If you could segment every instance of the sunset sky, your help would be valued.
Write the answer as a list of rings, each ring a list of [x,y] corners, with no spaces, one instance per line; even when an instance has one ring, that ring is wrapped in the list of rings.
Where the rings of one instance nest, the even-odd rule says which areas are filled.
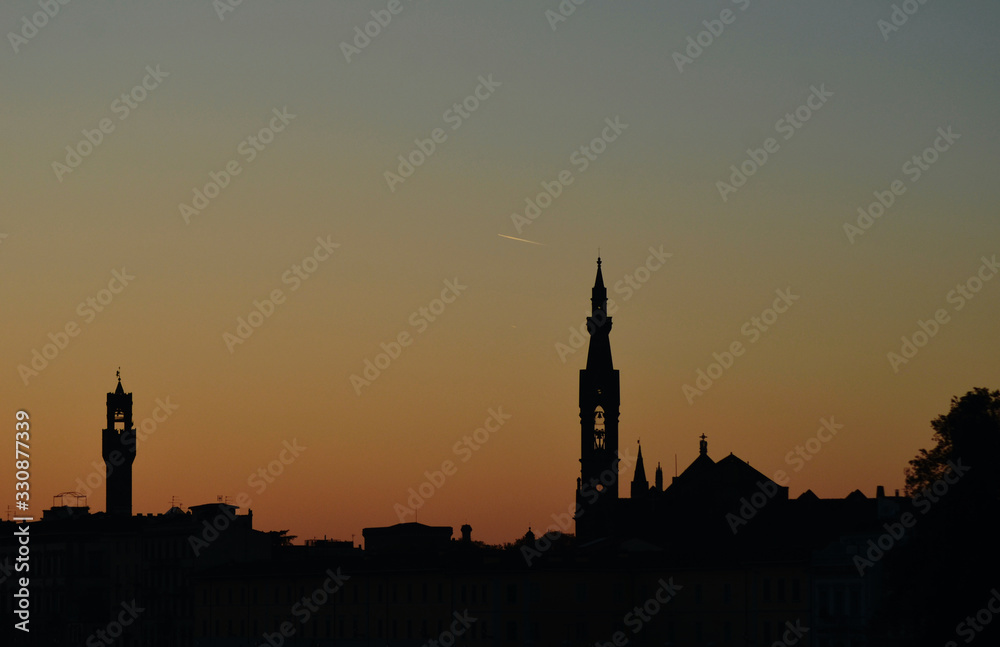
[[[1000,387],[999,181],[1000,5],[983,1],[633,2],[342,1],[50,2],[14,0],[1,4],[2,150],[0,395],[10,444],[18,409],[31,413],[31,512],[39,517],[57,495],[102,472],[101,434],[117,368],[134,400],[137,427],[149,418],[134,467],[134,513],[165,512],[174,498],[186,507],[247,493],[258,529],[360,541],[363,527],[397,524],[409,496],[448,460],[456,466],[414,517],[432,525],[473,525],[473,538],[499,543],[548,526],[572,505],[579,468],[578,379],[587,357],[575,338],[586,318],[599,248],[615,318],[610,347],[621,376],[621,447],[632,453],[640,437],[648,478],[660,461],[668,478],[694,460],[702,432],[715,459],[733,452],[767,475],[788,471],[791,497],[810,489],[825,498],[901,488],[907,461],[932,442],[929,422],[973,386]],[[843,427],[797,470],[787,458],[830,418]],[[5,512],[15,502],[11,463],[0,470]],[[490,418],[504,422],[481,443],[461,444]],[[282,471],[268,483],[251,478],[270,463]],[[287,465],[277,463],[286,444],[305,448]],[[104,487],[89,495],[91,511],[105,510]],[[697,396],[699,370],[718,376]]]

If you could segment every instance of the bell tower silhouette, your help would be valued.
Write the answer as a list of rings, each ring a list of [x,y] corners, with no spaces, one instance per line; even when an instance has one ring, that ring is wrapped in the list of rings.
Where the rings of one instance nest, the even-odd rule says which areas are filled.
[[[577,484],[576,532],[578,536],[592,536],[600,533],[600,529],[611,522],[618,502],[618,439],[618,424],[620,400],[619,372],[613,368],[609,337],[613,319],[607,314],[607,291],[603,281],[600,256],[598,257],[596,278],[591,300],[592,314],[587,319],[587,326],[590,337],[586,368],[580,371],[579,399],[581,432],[581,476]]]
[[[132,394],[124,392],[121,382],[119,369],[117,374],[118,382],[116,391],[107,394],[107,426],[102,433],[102,453],[106,466],[106,512],[111,515],[131,517],[132,511],[132,467],[136,454],[136,431],[133,425],[132,407]]]

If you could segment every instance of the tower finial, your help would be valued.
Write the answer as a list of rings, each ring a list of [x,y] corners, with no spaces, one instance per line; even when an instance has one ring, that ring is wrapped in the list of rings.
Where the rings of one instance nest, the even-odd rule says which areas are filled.
[[[117,371],[116,374],[117,377],[119,382],[120,382],[120,366],[119,366]]]

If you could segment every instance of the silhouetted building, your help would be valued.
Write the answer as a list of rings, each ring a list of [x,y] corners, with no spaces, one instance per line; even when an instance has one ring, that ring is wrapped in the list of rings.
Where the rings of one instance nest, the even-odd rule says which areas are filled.
[[[121,382],[119,370],[117,387],[114,392],[107,394],[107,425],[102,434],[102,453],[106,466],[106,509],[109,514],[128,517],[132,514],[132,466],[136,456],[136,431],[133,425],[132,408],[132,394],[124,392]]]
[[[591,316],[587,318],[587,327],[590,337],[586,368],[580,371],[579,386],[579,411],[581,430],[581,477],[577,480],[576,499],[576,519],[577,533],[583,536],[598,528],[614,522],[618,498],[618,449],[619,439],[618,426],[620,399],[619,373],[613,366],[609,335],[612,328],[612,319],[607,312],[607,291],[603,281],[599,257],[596,278],[591,297]]]
[[[388,551],[422,553],[440,551],[447,547],[453,533],[452,527],[439,527],[429,526],[417,522],[401,523],[388,527],[376,527],[363,529],[363,536],[365,540],[365,550],[374,553]]]
[[[33,644],[74,645],[106,644],[100,633],[114,627],[113,645],[234,647],[249,645],[292,647],[384,645],[415,647],[419,645],[589,647],[593,645],[867,647],[870,620],[885,596],[881,562],[859,570],[856,559],[884,540],[886,525],[913,508],[909,498],[886,496],[881,487],[873,500],[856,491],[842,499],[820,499],[810,491],[790,500],[788,490],[731,453],[716,461],[709,456],[707,436],[700,435],[698,456],[666,486],[659,463],[650,487],[640,445],[628,498],[619,498],[619,373],[612,364],[607,296],[599,261],[587,324],[590,338],[586,368],[580,371],[581,472],[576,484],[576,537],[559,530],[528,531],[514,542],[496,547],[473,541],[469,524],[461,526],[461,539],[452,539],[452,527],[407,523],[363,529],[364,550],[348,541],[319,539],[293,546],[283,532],[254,531],[252,511],[238,516],[236,506],[221,503],[171,508],[164,515],[132,515],[132,464],[136,455],[131,398],[119,384],[107,397],[108,423],[101,439],[107,468],[107,513],[92,514],[74,493],[63,493],[41,521],[30,523]],[[2,610],[12,618],[15,580],[8,571],[19,551],[12,522],[0,522],[0,582],[4,582]],[[125,628],[113,625],[126,611],[137,615]]]
[[[0,633],[0,644],[64,645],[171,646],[191,645],[194,640],[194,580],[199,572],[229,563],[244,563],[270,558],[274,546],[281,543],[277,534],[252,530],[252,512],[239,516],[236,506],[220,503],[192,506],[187,512],[175,505],[163,514],[132,514],[132,465],[136,449],[136,435],[132,420],[132,393],[125,393],[120,380],[115,391],[107,394],[107,427],[103,431],[101,447],[107,470],[107,512],[92,514],[82,494],[67,491],[54,497],[54,506],[43,511],[42,518],[29,524],[30,568],[16,572],[12,568],[22,546],[14,540],[17,524],[0,520],[0,581],[3,585],[1,606],[6,617],[13,618],[13,593],[21,587],[20,578],[27,577],[31,615],[30,634],[15,633],[9,622]],[[4,639],[8,636],[31,640],[17,643]]]

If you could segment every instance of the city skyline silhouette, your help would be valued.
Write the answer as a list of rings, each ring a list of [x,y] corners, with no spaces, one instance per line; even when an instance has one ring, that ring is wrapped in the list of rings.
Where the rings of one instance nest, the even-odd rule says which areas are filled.
[[[295,562],[300,570],[259,569],[280,586],[346,596],[294,640],[354,640],[353,617],[367,640],[386,639],[422,641],[496,602],[494,624],[464,626],[463,641],[521,643],[553,638],[513,611],[535,587],[559,599],[588,598],[593,619],[566,616],[557,632],[571,641],[612,642],[626,611],[660,590],[661,623],[645,641],[774,643],[776,627],[808,615],[817,643],[854,640],[818,611],[835,612],[840,594],[873,647],[912,613],[928,619],[924,638],[963,643],[957,624],[987,604],[990,568],[970,568],[993,506],[987,404],[1000,379],[996,166],[1000,6],[981,0],[954,5],[913,0],[776,5],[749,0],[677,5],[549,0],[530,6],[474,0],[457,3],[214,0],[195,4],[13,0],[0,6],[4,84],[0,303],[5,313],[0,384],[15,461],[0,471],[5,551],[16,545],[17,517],[38,525],[38,597],[38,619],[83,599],[59,641],[84,641],[156,586],[171,599],[128,626],[138,644],[169,635],[190,643],[279,631],[289,600],[267,597],[231,563]],[[450,607],[391,616],[360,610],[378,600],[377,566],[400,577],[395,550],[408,542],[429,549],[413,598]],[[846,557],[906,515],[919,519],[892,560],[875,560],[870,582]],[[623,579],[583,587],[556,565],[578,559],[591,577],[605,564]],[[186,539],[214,518],[231,533],[206,547]],[[62,553],[58,537],[79,531],[78,553]],[[477,592],[475,606],[463,606],[460,578]],[[651,568],[649,581],[626,565],[633,558]],[[121,551],[95,536],[123,532]],[[73,575],[62,564],[107,564]],[[66,579],[68,597],[60,597],[49,578]]]

